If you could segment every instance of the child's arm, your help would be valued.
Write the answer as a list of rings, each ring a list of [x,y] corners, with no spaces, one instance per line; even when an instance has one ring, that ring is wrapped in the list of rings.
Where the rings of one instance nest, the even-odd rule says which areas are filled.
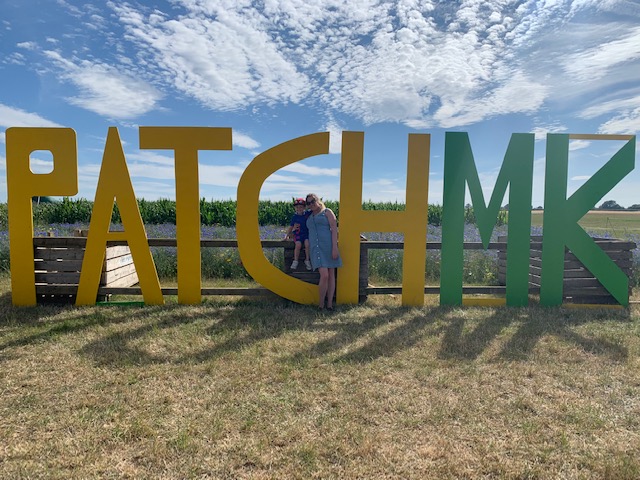
[[[290,239],[288,238],[290,237],[293,227],[293,225],[290,225],[287,230],[283,239],[284,240]]]

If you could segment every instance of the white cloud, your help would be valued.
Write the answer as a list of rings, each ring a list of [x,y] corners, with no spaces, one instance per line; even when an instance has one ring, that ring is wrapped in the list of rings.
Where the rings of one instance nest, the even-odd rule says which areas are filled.
[[[535,112],[542,106],[548,89],[543,85],[529,79],[520,72],[514,72],[502,85],[491,92],[486,93],[481,97],[465,99],[464,104],[454,103],[443,105],[434,116],[441,126],[447,128],[472,124],[480,121],[488,117],[521,112]]]
[[[547,134],[552,133],[562,133],[568,131],[567,127],[556,123],[546,125],[541,124],[532,129],[531,132],[535,134],[535,140],[537,141],[546,140]]]
[[[132,180],[132,183],[136,198],[143,198],[151,200],[154,199],[166,199],[175,200],[175,188],[174,184],[170,183],[154,182],[148,181]]]
[[[220,166],[206,165],[200,165],[199,170],[200,184],[229,187],[237,187],[240,179],[244,171],[242,167],[235,165]]]
[[[600,127],[598,133],[609,134],[632,134],[634,135],[638,133],[640,122],[640,108],[617,115],[604,123]]]
[[[314,177],[323,176],[340,177],[340,168],[325,168],[306,165],[299,162],[297,162],[284,167],[280,170],[288,172],[298,173],[302,174],[306,176],[312,176]]]
[[[43,160],[39,158],[31,157],[29,164],[31,171],[36,174],[47,174],[53,172],[53,158],[49,152],[49,160]],[[43,154],[45,152],[39,152],[39,154]]]
[[[308,193],[312,192],[317,194],[322,198],[326,200],[335,200],[339,199],[339,182],[336,178],[334,181],[325,181],[318,179],[299,179],[296,181],[283,182],[276,178],[271,177],[264,183],[260,193],[260,198],[267,198],[274,200],[290,201],[292,197],[304,196]]]
[[[341,154],[342,138],[342,134],[343,128],[333,119],[327,123],[324,130],[330,132],[329,149],[329,154]]]
[[[606,74],[613,68],[625,63],[640,59],[640,27],[636,27],[628,32],[623,33],[622,38],[617,38],[611,41],[603,43],[575,54],[568,56],[564,67],[566,72],[580,80],[591,82],[598,79]]]
[[[20,42],[16,44],[17,47],[28,50],[36,50],[38,47],[37,43],[32,41],[28,41],[30,42]]]
[[[127,119],[134,118],[157,108],[157,103],[163,96],[151,85],[131,74],[124,73],[111,66],[102,63],[85,60],[77,64],[62,57],[57,51],[44,51],[45,55],[53,61],[63,72],[63,78],[75,84],[79,91],[79,95],[68,99],[72,104],[110,118],[119,119]]]
[[[96,57],[98,52],[83,44],[69,47],[67,37],[82,34],[70,31],[60,32],[59,41],[43,33],[43,38],[57,49],[43,53],[62,73],[61,78],[75,85],[80,93],[68,100],[73,104],[113,119],[134,119],[157,108],[165,90],[173,97],[189,96],[206,108],[221,111],[252,110],[256,116],[279,115],[271,107],[297,104],[325,114],[325,129],[331,132],[330,153],[339,153],[342,126],[336,118],[354,118],[366,124],[393,122],[416,128],[456,128],[494,117],[518,113],[551,120],[533,130],[539,140],[544,132],[566,131],[563,117],[545,113],[559,106],[574,118],[599,120],[601,132],[623,133],[636,131],[640,105],[640,92],[636,86],[640,52],[640,30],[629,6],[606,0],[515,2],[501,0],[446,2],[407,0],[266,0],[262,2],[223,0],[176,0],[166,7],[110,2],[108,13],[89,3],[78,9],[65,0],[58,3],[82,25],[89,21],[97,28],[89,33],[110,47],[111,56]],[[233,145],[251,150],[261,146],[252,136],[234,130]],[[17,45],[24,50],[34,50],[36,43],[30,40]],[[582,14],[595,21],[582,22]]]
[[[0,126],[3,127],[62,127],[62,125],[44,118],[37,114],[28,112],[2,104],[0,104]]]
[[[147,179],[166,180],[175,183],[175,158],[151,152],[146,151],[127,153],[127,165],[132,179]],[[242,165],[212,165],[200,163],[198,167],[199,179],[199,185],[208,185],[228,187],[237,187],[241,176],[245,170]],[[95,175],[99,170],[99,165],[94,165]],[[90,170],[84,167],[83,169],[86,173]],[[285,182],[287,177],[281,177]]]
[[[149,166],[154,166],[169,167],[174,168],[175,160],[173,156],[162,155],[152,151],[144,150],[140,151],[126,154],[127,162],[130,164],[134,163],[130,161],[139,162],[145,164]]]
[[[591,141],[581,140],[570,140],[569,143],[569,151],[573,151],[580,150],[586,148],[587,148],[591,145]]]
[[[375,198],[376,201],[387,202],[393,202],[397,201],[403,203],[406,201],[406,186],[404,182],[388,179],[379,179],[374,181],[367,181],[363,182],[363,201],[366,201]],[[369,192],[372,192],[376,195],[369,195]]]
[[[617,91],[617,95],[621,97],[613,100],[603,101],[594,105],[587,107],[580,113],[580,117],[586,119],[590,119],[598,117],[602,115],[611,114],[615,114],[621,111],[628,111],[636,109],[640,109],[640,89],[637,88],[632,90],[627,90]]]
[[[294,64],[284,58],[264,26],[264,17],[250,9],[242,9],[239,5],[229,8],[213,3],[208,7],[210,18],[196,13],[181,18],[169,19],[155,12],[147,17],[127,5],[111,5],[130,35],[157,66],[160,74],[178,90],[192,96],[210,108],[220,110],[232,110],[246,107],[257,102],[291,102],[298,103],[309,88],[309,82],[306,76],[298,72]],[[150,60],[146,67],[152,68]]]
[[[232,133],[233,145],[238,146],[242,148],[249,149],[254,149],[259,147],[261,144],[249,136],[235,130]]]
[[[259,6],[246,2],[214,2],[182,0],[183,15],[169,18],[170,11],[138,10],[127,4],[109,3],[144,60],[144,67],[207,107],[218,110],[235,110],[258,104],[295,103],[320,104],[328,110],[355,116],[367,124],[382,122],[400,122],[422,128],[435,123],[445,127],[466,125],[494,115],[533,111],[541,106],[547,96],[547,87],[526,71],[509,62],[513,56],[512,43],[516,30],[530,39],[560,12],[560,7],[537,7],[531,12],[497,0],[492,2],[468,2],[458,10],[447,4],[406,0],[395,2],[354,2],[308,0],[268,1]],[[332,142],[332,152],[338,149]]]

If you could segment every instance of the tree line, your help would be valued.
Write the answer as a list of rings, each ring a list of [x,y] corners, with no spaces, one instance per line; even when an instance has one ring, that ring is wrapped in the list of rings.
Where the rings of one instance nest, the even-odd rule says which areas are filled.
[[[615,200],[608,200],[604,202],[598,207],[598,209],[603,210],[626,210],[624,206],[619,205]],[[627,210],[640,210],[640,204],[634,204],[630,206],[626,209]]]

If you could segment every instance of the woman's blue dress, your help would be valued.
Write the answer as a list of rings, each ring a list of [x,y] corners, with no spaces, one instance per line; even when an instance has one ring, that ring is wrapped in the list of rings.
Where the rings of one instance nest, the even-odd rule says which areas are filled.
[[[316,215],[311,214],[307,220],[307,226],[309,231],[310,257],[311,263],[314,270],[320,267],[332,268],[341,267],[342,263],[341,258],[332,259],[332,241],[331,232],[328,219],[326,215],[326,208]]]

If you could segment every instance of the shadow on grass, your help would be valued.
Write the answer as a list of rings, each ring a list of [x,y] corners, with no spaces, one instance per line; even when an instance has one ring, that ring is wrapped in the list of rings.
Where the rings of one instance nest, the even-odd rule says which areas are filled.
[[[53,341],[63,336],[80,333],[100,325],[125,323],[131,320],[131,316],[123,315],[114,317],[98,310],[94,310],[90,312],[82,308],[77,308],[70,305],[63,306],[57,305],[40,305],[36,307],[12,307],[14,314],[12,319],[0,322],[5,328],[0,343],[0,360],[7,359],[7,351],[12,348]],[[24,334],[17,333],[11,334],[10,330],[17,332],[24,332]],[[161,307],[146,307],[156,310]]]
[[[424,309],[396,308],[387,309],[382,315],[378,314],[367,317],[356,327],[347,324],[342,326],[334,336],[318,343],[306,351],[297,355],[302,357],[307,356],[319,357],[343,350],[356,343],[362,343],[363,338],[370,337],[364,344],[347,353],[340,355],[335,361],[342,362],[369,362],[381,357],[390,357],[400,351],[413,347],[426,337],[436,336],[443,330],[437,319],[441,318],[442,307],[429,307]],[[375,330],[388,325],[392,325],[383,333],[375,335]]]
[[[606,356],[613,360],[619,361],[628,358],[628,350],[625,346],[607,339],[592,337],[576,332],[575,328],[585,324],[600,321],[629,321],[629,310],[612,313],[600,314],[591,312],[569,311],[559,308],[529,307],[531,308],[505,308],[493,309],[494,313],[475,323],[466,330],[467,321],[464,314],[452,314],[445,329],[438,357],[442,359],[454,359],[473,360],[477,358],[507,329],[515,329],[505,341],[497,357],[506,360],[523,360],[528,359],[541,338],[548,336],[554,336],[589,353]]]
[[[186,307],[178,305],[157,307],[162,310],[151,314],[162,318],[131,329],[115,332],[90,342],[79,351],[83,354],[93,358],[98,365],[143,365],[159,363],[202,363],[221,356],[228,352],[238,351],[268,338],[277,337],[288,331],[308,328],[313,322],[316,316],[310,307],[298,306],[291,307],[282,302],[273,304],[274,308],[266,314],[265,309],[273,305],[249,300],[242,300],[232,304],[207,305],[193,311]],[[200,324],[200,336],[212,338],[218,341],[211,347],[183,355],[153,354],[133,343],[138,340],[152,337],[156,332],[195,323]],[[273,310],[279,311],[290,310],[296,311],[298,315],[283,315],[279,321],[273,321]],[[139,311],[146,312],[148,306]]]
[[[628,358],[628,349],[623,343],[604,338],[592,329],[578,329],[581,325],[601,321],[629,321],[629,312],[586,313],[558,308],[503,308],[482,310],[447,307],[408,308],[395,306],[370,308],[366,306],[340,307],[336,314],[321,314],[313,307],[297,305],[284,301],[241,300],[236,302],[210,302],[197,306],[172,305],[139,307],[80,308],[65,306],[12,307],[8,293],[0,296],[0,310],[11,309],[11,320],[0,320],[0,325],[6,326],[0,346],[4,358],[9,348],[58,339],[61,335],[77,334],[96,326],[121,325],[83,345],[78,352],[103,366],[144,365],[162,363],[203,363],[232,352],[238,352],[267,340],[293,333],[317,334],[318,339],[301,341],[299,350],[283,356],[284,361],[297,363],[312,358],[321,358],[333,362],[366,363],[382,357],[390,357],[424,343],[425,348],[435,348],[439,359],[475,360],[490,347],[497,347],[496,358],[504,360],[527,360],[542,337],[554,336],[587,352],[619,361]],[[148,347],[161,332],[165,342],[168,330],[179,328],[177,337],[193,335],[193,341],[203,344],[202,348],[187,345],[182,353],[178,346],[168,353]],[[6,335],[19,322],[22,330]],[[128,326],[134,318],[136,323]]]

